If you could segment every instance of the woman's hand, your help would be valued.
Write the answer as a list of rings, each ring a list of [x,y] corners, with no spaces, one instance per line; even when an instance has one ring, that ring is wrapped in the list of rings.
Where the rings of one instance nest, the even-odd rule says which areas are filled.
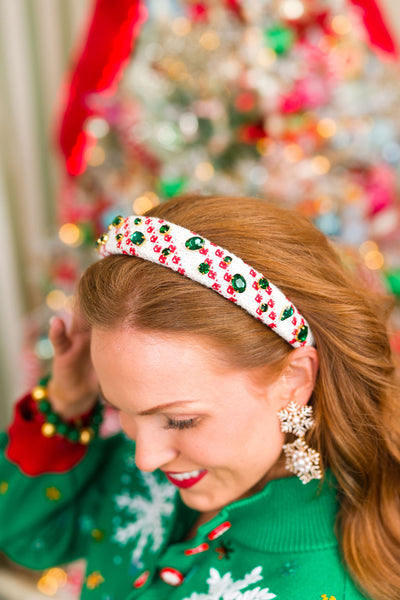
[[[54,348],[54,356],[52,368],[52,377],[48,385],[48,397],[55,412],[65,419],[70,419],[86,413],[94,406],[99,389],[97,377],[93,368],[90,355],[90,330],[79,314],[75,312],[71,326],[68,332],[64,322],[61,318],[55,317],[50,322],[49,336]]]

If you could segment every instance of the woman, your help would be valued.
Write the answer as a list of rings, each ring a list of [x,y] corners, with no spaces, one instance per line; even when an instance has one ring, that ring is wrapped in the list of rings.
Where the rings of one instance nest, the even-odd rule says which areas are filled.
[[[135,446],[121,436],[93,440],[87,450],[62,438],[75,430],[85,442],[98,385],[86,354],[86,333],[66,333],[60,321],[53,323],[51,334],[56,349],[53,376],[47,388],[38,388],[25,402],[25,427],[40,428],[45,435],[39,461],[18,447],[24,415],[11,428],[5,453],[11,481],[1,510],[11,510],[13,480],[24,495],[29,493],[37,513],[24,518],[36,536],[42,526],[43,552],[21,555],[22,525],[8,525],[1,547],[33,567],[87,555],[89,564],[82,598],[166,598],[174,600],[299,598],[392,600],[400,595],[399,440],[398,399],[382,301],[358,286],[344,268],[328,241],[304,218],[262,200],[234,198],[189,198],[167,202],[141,217],[119,218],[100,242],[101,261],[89,268],[79,284],[79,307],[91,329],[91,358],[103,396],[119,411],[122,429]],[[57,489],[60,497],[44,504],[42,487]],[[22,471],[24,462],[30,464],[31,478],[16,473],[15,462]],[[84,413],[83,426],[64,422]]]

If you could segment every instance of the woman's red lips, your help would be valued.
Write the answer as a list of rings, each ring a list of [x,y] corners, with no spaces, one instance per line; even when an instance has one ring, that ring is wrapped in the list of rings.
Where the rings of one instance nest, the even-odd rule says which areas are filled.
[[[201,480],[208,472],[206,469],[199,470],[188,472],[164,472],[169,481],[179,488],[187,488],[191,487]]]

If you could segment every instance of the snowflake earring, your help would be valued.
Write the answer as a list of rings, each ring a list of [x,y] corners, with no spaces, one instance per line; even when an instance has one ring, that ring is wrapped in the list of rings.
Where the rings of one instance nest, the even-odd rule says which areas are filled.
[[[309,430],[314,423],[312,416],[312,406],[307,406],[301,407],[296,403],[291,401],[286,408],[278,412],[278,417],[281,423],[281,431],[284,433],[293,433],[299,437],[293,443],[285,444],[283,447],[286,457],[286,468],[299,477],[304,485],[313,479],[322,479],[322,474],[320,468],[320,457],[319,453],[309,447],[304,439],[306,431]]]

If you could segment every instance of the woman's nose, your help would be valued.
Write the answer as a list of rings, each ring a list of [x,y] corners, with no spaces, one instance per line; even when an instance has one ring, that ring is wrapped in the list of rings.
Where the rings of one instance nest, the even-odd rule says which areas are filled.
[[[151,472],[171,463],[179,453],[170,442],[170,436],[167,431],[163,431],[149,426],[138,426],[136,430],[135,440],[136,444],[135,457],[135,461],[138,468],[143,471]]]

